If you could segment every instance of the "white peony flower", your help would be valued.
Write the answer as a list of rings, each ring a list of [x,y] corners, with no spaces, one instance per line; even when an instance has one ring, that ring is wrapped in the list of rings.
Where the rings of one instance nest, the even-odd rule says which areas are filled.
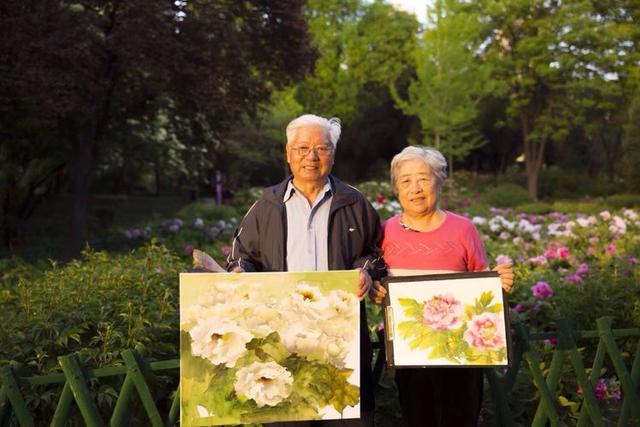
[[[350,349],[350,343],[344,339],[323,335],[320,340],[319,347],[322,352],[323,360],[327,361],[338,368],[342,369],[345,365],[345,361]]]
[[[205,407],[201,405],[197,405],[196,407],[199,417],[209,417],[215,415],[211,412]]]
[[[246,344],[253,338],[251,334],[242,328],[236,322],[231,322],[220,317],[208,318],[210,319],[201,320],[189,331],[192,341],[191,349],[194,356],[201,357],[207,359],[214,365],[225,364],[225,366],[230,368],[234,367],[236,362],[244,353],[246,349]]]
[[[236,381],[234,384],[235,393],[239,396],[254,400],[259,407],[267,406],[276,406],[290,395],[292,389],[293,379],[292,374],[286,368],[272,361],[270,362],[255,362],[249,366],[239,369],[236,373]]]

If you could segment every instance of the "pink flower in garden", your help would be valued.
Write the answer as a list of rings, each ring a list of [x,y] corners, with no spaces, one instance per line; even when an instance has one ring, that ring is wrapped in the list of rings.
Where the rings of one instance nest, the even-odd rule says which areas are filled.
[[[500,239],[505,240],[509,239],[511,236],[509,232],[507,231],[502,231],[499,236]]]
[[[232,249],[232,248],[228,246],[223,246],[221,250],[224,255],[229,255],[231,253]]]
[[[562,259],[565,259],[569,257],[570,252],[568,248],[563,246],[557,249],[557,256]]]
[[[497,264],[501,264],[512,263],[513,262],[511,258],[509,256],[502,254],[501,254],[496,257],[496,262]]]
[[[188,244],[184,246],[184,253],[187,255],[191,255],[193,253],[194,247],[192,244]]]
[[[598,243],[599,242],[599,238],[594,236],[594,237],[589,238],[589,243],[592,245],[594,245]]]
[[[478,315],[474,315],[467,324],[468,329],[464,332],[463,337],[466,342],[472,347],[482,350],[498,350],[505,346],[505,337],[503,333],[503,327],[502,318],[499,313],[492,313],[486,312]]]
[[[517,304],[514,308],[515,312],[520,313],[521,313],[527,310],[526,309],[522,304]]]
[[[592,246],[587,249],[587,254],[588,254],[592,255],[596,253],[596,248]]]
[[[606,210],[599,213],[600,217],[604,220],[609,220],[611,218],[611,214]]]
[[[555,348],[557,345],[557,338],[552,338],[548,339],[545,339],[544,342],[546,344],[553,348]]]
[[[582,276],[586,275],[589,271],[589,265],[585,263],[581,263],[576,270],[576,274]]]
[[[607,253],[612,255],[616,254],[617,250],[615,243],[611,243],[611,244],[606,245],[605,249]]]
[[[594,394],[599,403],[600,402],[604,401],[607,395],[607,385],[604,379],[600,378],[594,389]]]
[[[220,234],[220,228],[216,226],[211,226],[213,227],[208,228],[207,232],[208,236],[214,239]]]
[[[545,251],[544,255],[547,259],[551,260],[556,258],[557,256],[556,251],[553,249],[550,248]]]
[[[543,281],[538,281],[535,285],[531,287],[532,294],[539,299],[547,299],[553,297],[553,291],[549,284]]]
[[[538,266],[542,265],[547,264],[547,258],[544,256],[535,256],[537,257],[530,258],[529,261]]]
[[[566,276],[564,280],[568,283],[581,283],[583,280],[581,276],[577,274],[571,274],[573,275]]]
[[[425,302],[423,312],[423,320],[426,325],[436,330],[457,329],[462,323],[461,318],[464,310],[463,305],[450,294],[447,293],[442,295],[437,295]]]
[[[630,266],[634,266],[638,265],[640,261],[635,257],[629,257],[627,260]]]
[[[383,204],[385,201],[386,200],[384,194],[379,192],[376,199],[378,203]]]

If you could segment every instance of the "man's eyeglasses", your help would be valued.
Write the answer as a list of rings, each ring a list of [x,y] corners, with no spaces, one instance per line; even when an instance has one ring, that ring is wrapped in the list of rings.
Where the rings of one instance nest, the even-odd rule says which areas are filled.
[[[291,149],[295,151],[298,156],[303,157],[307,156],[313,149],[319,157],[327,157],[333,152],[333,147],[326,145],[320,145],[312,147],[304,146],[292,147]]]

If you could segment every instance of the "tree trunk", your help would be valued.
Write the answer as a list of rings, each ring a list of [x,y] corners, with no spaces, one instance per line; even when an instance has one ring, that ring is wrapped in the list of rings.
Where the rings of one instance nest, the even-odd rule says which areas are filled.
[[[77,130],[72,146],[71,163],[70,161],[73,199],[69,227],[69,234],[67,237],[61,258],[63,262],[67,262],[77,256],[80,252],[87,238],[87,216],[89,197],[90,174],[92,165],[92,155],[95,138],[95,127],[89,124],[88,129]]]
[[[521,113],[521,120],[522,132],[525,160],[525,169],[527,180],[527,186],[529,197],[534,201],[538,201],[538,180],[539,174],[542,164],[546,142],[546,137],[540,142],[533,140],[530,136],[530,125],[531,121],[528,114],[528,110],[525,106]]]

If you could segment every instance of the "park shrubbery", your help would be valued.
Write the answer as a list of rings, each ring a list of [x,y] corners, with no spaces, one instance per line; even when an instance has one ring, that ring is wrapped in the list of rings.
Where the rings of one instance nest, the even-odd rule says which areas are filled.
[[[15,360],[26,364],[32,372],[47,372],[58,368],[56,357],[78,350],[92,367],[117,363],[121,349],[136,347],[145,349],[148,356],[167,359],[178,355],[178,273],[189,269],[188,255],[194,247],[204,249],[221,262],[231,242],[237,211],[228,207],[217,207],[210,202],[197,202],[179,211],[173,219],[159,219],[117,232],[122,246],[133,252],[113,254],[88,250],[78,259],[63,267],[53,263],[28,264],[16,258],[1,260],[0,297],[4,319],[0,326],[0,364]],[[576,329],[594,329],[596,319],[605,315],[611,316],[615,328],[640,327],[640,277],[638,265],[640,256],[640,216],[633,209],[605,210],[603,200],[578,202],[530,203],[516,208],[487,208],[487,199],[465,186],[447,184],[443,190],[443,203],[447,209],[470,217],[483,237],[491,265],[512,259],[518,284],[509,299],[512,319],[538,331],[555,330],[555,320],[562,317],[570,320]],[[399,204],[393,197],[388,183],[372,181],[359,186],[383,218],[400,212]],[[615,412],[619,404],[619,380],[609,366],[600,376],[602,405]],[[522,419],[531,419],[531,404],[535,391],[530,380],[520,378],[514,392]],[[559,387],[567,402],[578,402],[580,397],[575,380],[567,379]],[[109,407],[119,385],[113,384],[93,391],[103,404]],[[30,398],[33,405],[50,408],[51,392],[34,390]],[[371,332],[377,329],[381,321],[379,306],[369,304]],[[550,341],[540,348],[543,363],[549,363],[555,343]],[[586,346],[581,351],[585,360],[592,360],[595,347]],[[629,342],[621,343],[628,356],[636,352]],[[245,198],[247,203],[259,194],[253,192]],[[633,197],[623,196],[621,204],[626,205]],[[385,398],[394,399],[393,394],[385,393]]]

